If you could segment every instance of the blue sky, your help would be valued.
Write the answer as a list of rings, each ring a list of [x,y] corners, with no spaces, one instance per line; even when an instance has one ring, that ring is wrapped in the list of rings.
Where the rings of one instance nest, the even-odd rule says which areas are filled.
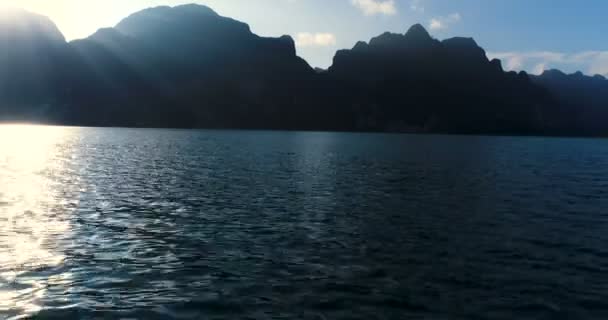
[[[82,38],[94,32],[97,28],[111,26],[130,13],[146,7],[166,4],[171,5],[195,2],[208,5],[221,14],[249,23],[254,32],[267,36],[292,35],[297,41],[299,54],[313,66],[328,67],[336,50],[351,47],[359,40],[367,40],[385,31],[404,33],[413,23],[421,23],[437,38],[442,39],[454,36],[473,36],[481,46],[485,48],[489,56],[501,58],[506,69],[518,70],[523,69],[536,73],[549,68],[560,68],[570,72],[580,70],[589,74],[608,74],[608,0],[571,1],[567,0],[325,0],[110,0],[3,0],[13,6],[21,7],[47,15],[53,19],[68,39]]]

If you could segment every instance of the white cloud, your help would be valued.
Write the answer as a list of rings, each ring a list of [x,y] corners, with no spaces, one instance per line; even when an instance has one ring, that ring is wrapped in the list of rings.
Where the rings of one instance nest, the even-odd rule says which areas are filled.
[[[530,51],[528,52],[490,52],[487,54],[490,59],[496,58],[502,60],[505,69],[510,71],[521,70],[527,70],[534,74],[539,74],[548,69],[554,68],[563,69],[567,72],[571,72],[579,70],[585,73],[593,75],[597,73],[608,77],[608,51],[586,51],[570,54],[558,52],[546,51]]]
[[[433,30],[440,30],[444,28],[444,26],[441,20],[437,19],[438,18],[434,18],[430,20],[430,29]]]
[[[302,32],[297,34],[295,41],[297,46],[300,47],[326,46],[331,46],[336,44],[336,38],[334,34],[330,33],[316,33]]]
[[[599,52],[595,51],[596,52],[587,52],[590,56],[590,60],[591,62],[589,66],[589,72],[596,74],[600,74],[608,77],[608,51]]]
[[[437,17],[430,19],[429,24],[429,26],[430,30],[435,31],[441,31],[447,29],[451,25],[459,22],[462,20],[462,16],[458,13],[453,13],[449,15],[444,17]]]
[[[532,69],[532,73],[535,74],[539,75],[543,73],[547,68],[547,64],[545,63],[539,63]]]
[[[410,9],[415,12],[425,13],[425,8],[423,2],[423,0],[411,0],[410,5]]]
[[[378,14],[389,15],[393,15],[397,13],[397,10],[395,4],[395,0],[351,0],[353,5],[362,11],[366,15],[374,15]]]

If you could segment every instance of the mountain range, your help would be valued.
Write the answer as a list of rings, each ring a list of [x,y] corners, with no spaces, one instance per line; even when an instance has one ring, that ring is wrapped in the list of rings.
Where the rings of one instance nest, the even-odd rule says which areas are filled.
[[[567,135],[599,136],[608,134],[608,80],[601,76],[568,75],[554,69],[537,76],[521,72],[505,72],[499,60],[489,60],[484,50],[471,38],[433,39],[421,25],[414,25],[403,34],[384,33],[366,42],[359,42],[351,49],[338,51],[328,70],[313,69],[298,55],[292,37],[267,38],[254,35],[247,24],[222,16],[202,4],[151,8],[132,14],[113,28],[101,29],[86,39],[67,42],[54,23],[45,17],[20,10],[0,15],[0,121],[27,121],[66,125],[150,127],[373,131],[484,134]]]

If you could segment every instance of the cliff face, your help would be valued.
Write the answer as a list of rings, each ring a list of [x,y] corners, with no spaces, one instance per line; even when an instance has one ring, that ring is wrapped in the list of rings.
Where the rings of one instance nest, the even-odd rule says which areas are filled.
[[[113,28],[102,29],[87,38],[67,43],[52,22],[44,17],[22,11],[0,16],[0,59],[0,120],[26,120],[75,125],[295,129],[518,134],[596,134],[602,131],[607,115],[605,78],[549,72],[539,77],[531,77],[524,73],[504,72],[499,60],[488,60],[483,49],[471,38],[454,38],[440,41],[431,37],[422,25],[414,25],[404,34],[384,33],[366,42],[359,42],[352,49],[338,51],[329,70],[314,70],[297,54],[292,37],[266,38],[253,34],[247,24],[219,15],[208,7],[197,5],[173,7],[159,7],[143,10],[126,18]]]
[[[196,5],[186,5],[175,7],[160,7],[144,10],[127,17],[114,28],[101,30],[89,38],[71,43],[71,47],[76,51],[81,69],[79,85],[71,99],[71,105],[75,106],[88,98],[96,105],[95,109],[71,120],[76,122],[83,121],[92,125],[110,125],[117,123],[124,125],[197,127],[202,126],[220,127],[243,126],[258,126],[270,117],[287,116],[293,97],[299,86],[311,81],[314,71],[304,60],[296,56],[295,43],[290,37],[270,38],[259,37],[251,32],[248,25],[219,15],[208,7]]]
[[[329,75],[358,87],[359,101],[365,101],[362,112],[369,114],[365,118],[374,120],[370,125],[379,130],[389,127],[416,127],[424,131],[475,133],[482,132],[505,133],[534,133],[541,130],[542,124],[537,114],[552,101],[542,89],[533,85],[525,74],[512,74],[503,72],[499,61],[489,61],[484,51],[471,38],[453,38],[441,42],[432,38],[422,26],[416,24],[403,35],[387,33],[372,39],[369,43],[359,42],[353,49],[339,51],[334,58],[334,63],[329,70]]]

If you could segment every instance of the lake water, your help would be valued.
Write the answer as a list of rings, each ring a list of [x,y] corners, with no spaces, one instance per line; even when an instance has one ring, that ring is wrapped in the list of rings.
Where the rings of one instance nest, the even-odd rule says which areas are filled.
[[[415,318],[446,319],[608,319],[608,139],[577,139],[401,135],[334,133],[63,128],[56,127],[0,126],[0,318],[74,319],[203,319],[227,318],[384,319]]]

